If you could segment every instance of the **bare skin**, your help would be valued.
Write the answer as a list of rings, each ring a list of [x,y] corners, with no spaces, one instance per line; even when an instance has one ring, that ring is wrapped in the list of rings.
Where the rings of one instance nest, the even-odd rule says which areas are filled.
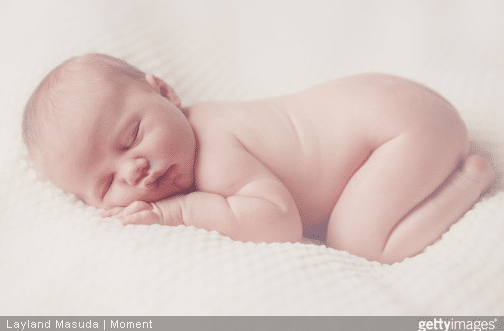
[[[438,238],[471,207],[493,180],[494,174],[488,162],[479,155],[468,156],[469,143],[465,126],[451,105],[429,89],[406,80],[382,74],[369,74],[349,77],[322,84],[295,94],[258,101],[203,103],[184,108],[170,85],[147,73],[145,85],[122,76],[123,83],[130,87],[119,91],[106,81],[83,92],[80,112],[85,113],[89,121],[68,123],[64,139],[53,139],[52,157],[37,161],[47,177],[66,191],[74,193],[88,204],[105,209],[103,216],[119,218],[124,224],[147,224],[186,225],[216,231],[235,240],[259,242],[301,242],[303,236],[326,241],[327,246],[383,263],[394,263],[419,253]],[[97,123],[112,123],[112,128]]]

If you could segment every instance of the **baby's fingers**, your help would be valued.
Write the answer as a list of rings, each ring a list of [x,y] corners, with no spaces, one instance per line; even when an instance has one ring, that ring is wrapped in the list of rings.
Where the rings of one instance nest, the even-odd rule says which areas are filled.
[[[151,210],[145,210],[131,214],[122,214],[117,217],[123,225],[150,225],[159,223],[159,217]]]
[[[123,225],[136,224],[140,224],[149,225],[159,223],[161,218],[160,215],[156,214],[153,209],[153,205],[149,203],[142,201],[136,201],[125,207],[117,207],[99,212],[101,217],[106,218],[108,217],[113,218],[120,220]]]
[[[111,209],[105,210],[99,210],[98,212],[100,217],[105,218],[112,217],[119,214],[120,213],[126,208],[124,207],[116,207]]]
[[[151,204],[143,201],[136,201],[128,205],[124,210],[124,214],[129,215],[143,211],[149,211],[153,208]]]
[[[107,210],[103,210],[99,211],[99,215],[104,218],[109,217],[117,217],[121,215],[130,215],[137,212],[145,210],[149,210],[153,208],[152,207],[151,204],[141,201],[136,201],[125,207],[115,207]]]

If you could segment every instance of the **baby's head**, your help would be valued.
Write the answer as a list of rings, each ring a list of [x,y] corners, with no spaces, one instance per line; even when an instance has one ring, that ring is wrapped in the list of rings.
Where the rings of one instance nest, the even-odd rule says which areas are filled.
[[[30,98],[25,110],[23,122],[23,137],[35,167],[52,182],[64,190],[75,195],[89,205],[106,209],[118,206],[125,206],[137,200],[150,202],[160,200],[190,187],[193,181],[193,171],[196,146],[195,137],[188,120],[181,108],[179,98],[170,86],[152,74],[146,74],[121,60],[101,54],[90,54],[68,60],[49,73],[38,86]]]

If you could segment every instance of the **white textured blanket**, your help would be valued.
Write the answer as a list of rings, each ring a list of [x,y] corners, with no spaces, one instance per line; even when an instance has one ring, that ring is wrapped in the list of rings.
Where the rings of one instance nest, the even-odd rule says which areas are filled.
[[[350,314],[432,314],[441,315],[504,314],[504,192],[500,183],[439,240],[419,255],[392,266],[380,265],[322,246],[299,244],[256,244],[235,242],[216,233],[186,227],[138,226],[124,227],[96,216],[96,212],[39,177],[27,161],[20,133],[22,107],[39,80],[53,67],[70,56],[91,52],[104,52],[122,58],[167,80],[180,94],[184,104],[208,100],[245,100],[294,92],[320,82],[360,72],[379,71],[410,78],[437,90],[458,108],[469,129],[475,150],[491,154],[501,181],[504,160],[504,1],[473,1],[257,1],[53,1],[5,1],[0,4],[0,315],[22,314],[41,315],[93,314],[100,315],[275,314],[337,315]]]

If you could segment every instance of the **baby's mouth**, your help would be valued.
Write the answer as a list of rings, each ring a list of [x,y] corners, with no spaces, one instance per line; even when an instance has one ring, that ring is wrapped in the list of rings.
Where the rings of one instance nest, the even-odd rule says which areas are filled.
[[[155,172],[146,180],[145,184],[148,189],[157,189],[164,180],[170,176],[175,168],[176,165],[171,165],[165,172],[161,171]]]

